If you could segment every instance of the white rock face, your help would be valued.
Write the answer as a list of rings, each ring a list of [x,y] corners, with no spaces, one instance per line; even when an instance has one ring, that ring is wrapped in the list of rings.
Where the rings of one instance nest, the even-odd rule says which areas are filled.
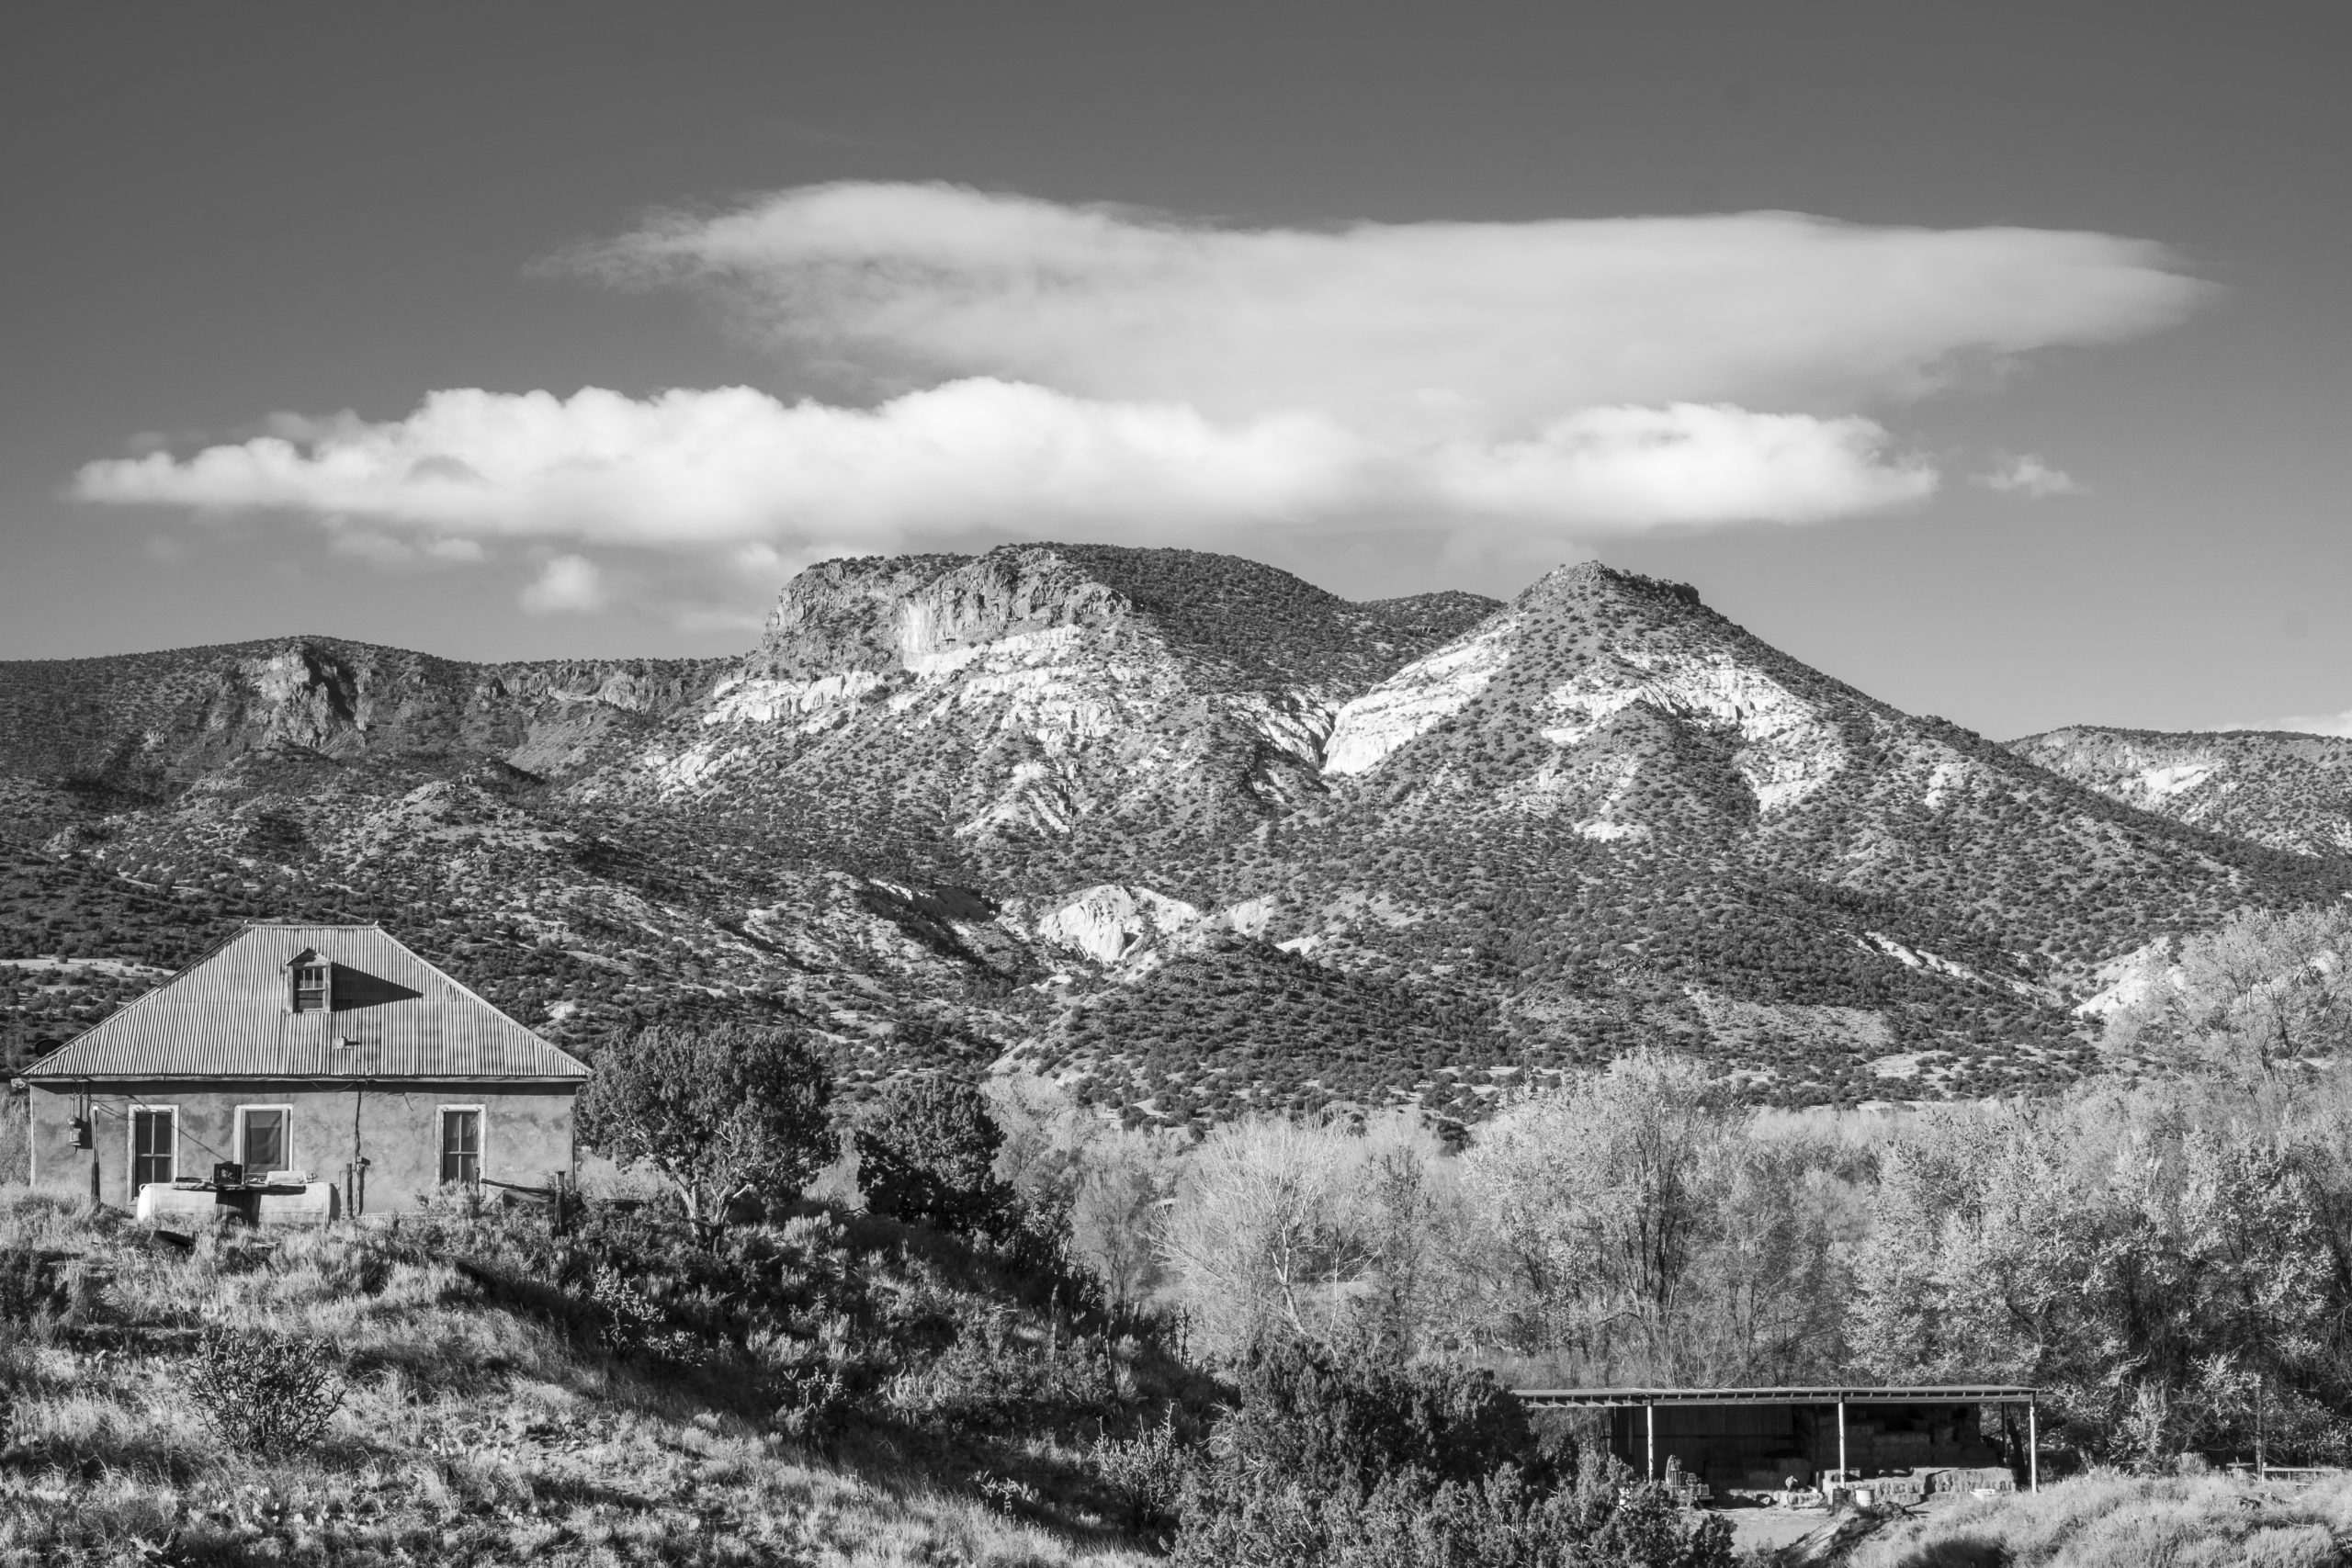
[[[1103,884],[1084,890],[1037,918],[1034,928],[1038,940],[1082,953],[1099,963],[1112,964],[1153,934],[1176,932],[1202,919],[1203,911],[1193,905],[1140,886]]]
[[[1736,731],[1743,742],[1734,761],[1765,814],[1795,804],[1823,786],[1843,765],[1843,754],[1833,729],[1815,716],[1810,706],[1769,676],[1734,661],[1729,656],[1629,650],[1598,660],[1545,695],[1543,716],[1551,720],[1541,731],[1545,739],[1562,748],[1579,745],[1616,714],[1639,702],[1682,721]]]
[[[2093,974],[2102,987],[2074,1009],[2081,1016],[2101,1018],[2137,1003],[2154,993],[2159,987],[2179,985],[2180,967],[2172,961],[2170,940],[2161,938],[2099,965]]]
[[[1482,693],[1510,658],[1510,637],[1518,626],[1517,617],[1503,617],[1475,635],[1413,663],[1340,709],[1324,750],[1323,772],[1328,774],[1352,775],[1369,772],[1394,752],[1462,708]]]
[[[2195,790],[2211,779],[2216,771],[2215,763],[2200,761],[2151,769],[2143,772],[2131,787],[2133,792],[2153,802]]]
[[[852,705],[880,683],[879,677],[869,671],[851,671],[812,680],[783,680],[752,677],[732,677],[715,690],[712,703],[700,717],[702,725],[769,724],[802,719],[811,715],[822,716],[803,728],[824,728],[831,709]]]

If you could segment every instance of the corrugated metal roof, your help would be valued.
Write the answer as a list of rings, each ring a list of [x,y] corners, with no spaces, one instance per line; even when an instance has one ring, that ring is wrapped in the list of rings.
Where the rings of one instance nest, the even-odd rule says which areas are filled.
[[[175,976],[25,1071],[27,1080],[215,1077],[576,1080],[589,1077],[588,1066],[542,1039],[375,926],[254,923]],[[334,964],[334,1010],[291,1011],[288,964],[306,953]]]

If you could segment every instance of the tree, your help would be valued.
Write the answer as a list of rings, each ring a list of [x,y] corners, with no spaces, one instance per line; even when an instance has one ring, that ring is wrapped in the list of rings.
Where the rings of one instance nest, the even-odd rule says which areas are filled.
[[[796,1193],[832,1157],[835,1147],[828,1115],[831,1089],[829,1072],[805,1036],[794,1030],[721,1024],[703,1027],[655,1026],[639,1029],[603,1051],[579,1104],[580,1131],[587,1141],[621,1163],[647,1163],[676,1186],[697,1233],[715,1236],[730,1198],[748,1190]]]
[[[1514,1337],[1530,1348],[1605,1363],[1632,1354],[1642,1375],[1674,1374],[1692,1267],[1719,1226],[1733,1164],[1724,1148],[1736,1129],[1725,1087],[1696,1063],[1645,1050],[1620,1058],[1606,1071],[1521,1102],[1499,1113],[1480,1134],[1465,1159],[1467,1180],[1490,1218],[1516,1291]]]
[[[2194,1067],[2217,1068],[2263,1078],[2299,1060],[2340,1055],[2352,1043],[2352,910],[2341,907],[2279,913],[2244,911],[2214,931],[2181,939],[2177,964],[2152,976],[2142,996],[2109,1016],[2104,1037],[2109,1049],[2137,1053]]]
[[[980,1090],[970,1083],[928,1077],[893,1084],[852,1133],[858,1157],[858,1179],[870,1213],[956,1233],[1001,1238],[1010,1231],[1019,1210],[1014,1190],[996,1175],[995,1165],[1003,1139]]]

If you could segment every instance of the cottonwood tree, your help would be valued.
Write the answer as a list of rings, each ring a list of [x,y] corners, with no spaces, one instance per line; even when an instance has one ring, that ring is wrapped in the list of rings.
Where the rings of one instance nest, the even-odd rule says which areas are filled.
[[[707,1027],[653,1026],[628,1034],[600,1052],[577,1111],[583,1139],[624,1165],[643,1161],[676,1186],[697,1234],[715,1238],[730,1199],[748,1190],[794,1194],[835,1156],[835,1141],[827,1115],[832,1089],[829,1072],[805,1036],[793,1030],[724,1024]]]
[[[2191,1449],[2245,1450],[2258,1394],[2273,1436],[2292,1430],[2305,1446],[2335,1442],[2324,1404],[2295,1391],[2330,1381],[2328,1339],[2346,1303],[2323,1233],[2321,1196],[2295,1152],[2244,1121],[2206,1120],[2195,1102],[2094,1089],[2058,1101],[1931,1116],[1884,1158],[1875,1234],[1857,1258],[1852,1342],[1868,1370],[1902,1381],[2015,1380],[2041,1387],[2068,1442],[2096,1458],[2154,1461]]]
[[[2343,1055],[2352,1044],[2352,909],[2337,907],[2288,912],[2245,911],[2213,931],[2181,939],[2176,962],[2138,999],[2110,1015],[2104,1036],[2108,1048],[2183,1066],[2267,1077],[2298,1060]]]
[[[1349,1221],[1346,1163],[1337,1140],[1346,1134],[1326,1122],[1254,1116],[1212,1131],[1193,1156],[1165,1238],[1165,1249],[1182,1281],[1182,1293],[1196,1330],[1210,1351],[1234,1356],[1268,1336],[1327,1337],[1338,1320],[1332,1286],[1342,1278],[1353,1280],[1368,1252]]]
[[[1371,1117],[1360,1130],[1334,1119],[1254,1118],[1213,1131],[1189,1159],[1163,1236],[1164,1250],[1204,1348],[1230,1358],[1269,1339],[1377,1341],[1394,1353],[1463,1343],[1477,1327],[1465,1314],[1449,1311],[1470,1263],[1461,1255],[1467,1226],[1453,1163],[1435,1132],[1417,1113],[1399,1111]]]
[[[1464,1159],[1466,1180],[1489,1218],[1517,1293],[1517,1333],[1529,1348],[1601,1361],[1631,1353],[1662,1374],[1678,1358],[1677,1332],[1691,1272],[1724,1213],[1728,1169],[1722,1152],[1737,1126],[1726,1087],[1697,1063],[1644,1050],[1618,1059],[1609,1069],[1508,1108],[1481,1132]]]

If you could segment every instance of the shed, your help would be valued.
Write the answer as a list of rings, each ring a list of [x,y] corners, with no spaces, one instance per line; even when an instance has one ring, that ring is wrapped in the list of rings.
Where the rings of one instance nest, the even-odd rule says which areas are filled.
[[[1854,1477],[1944,1471],[1965,1472],[2008,1463],[2021,1448],[2028,1486],[2038,1485],[2038,1408],[2033,1387],[2000,1383],[1920,1385],[1815,1385],[1753,1387],[1663,1387],[1527,1388],[1516,1392],[1532,1409],[1589,1411],[1605,1428],[1610,1450],[1634,1469],[1653,1479],[1674,1466],[1717,1487],[1769,1489],[1793,1476],[1807,1484],[1826,1471]],[[1997,1449],[1984,1433],[1986,1414],[1996,1415],[2005,1442]],[[2022,1407],[2023,1441],[2010,1438],[2010,1415]]]
[[[572,1102],[590,1070],[374,925],[254,922],[176,975],[27,1069],[35,1187],[134,1208],[143,1188],[246,1189],[276,1177],[276,1190],[305,1189],[334,1211],[358,1213],[410,1204],[444,1186],[545,1187],[573,1173]],[[317,1213],[321,1201],[280,1206],[288,1214]]]

